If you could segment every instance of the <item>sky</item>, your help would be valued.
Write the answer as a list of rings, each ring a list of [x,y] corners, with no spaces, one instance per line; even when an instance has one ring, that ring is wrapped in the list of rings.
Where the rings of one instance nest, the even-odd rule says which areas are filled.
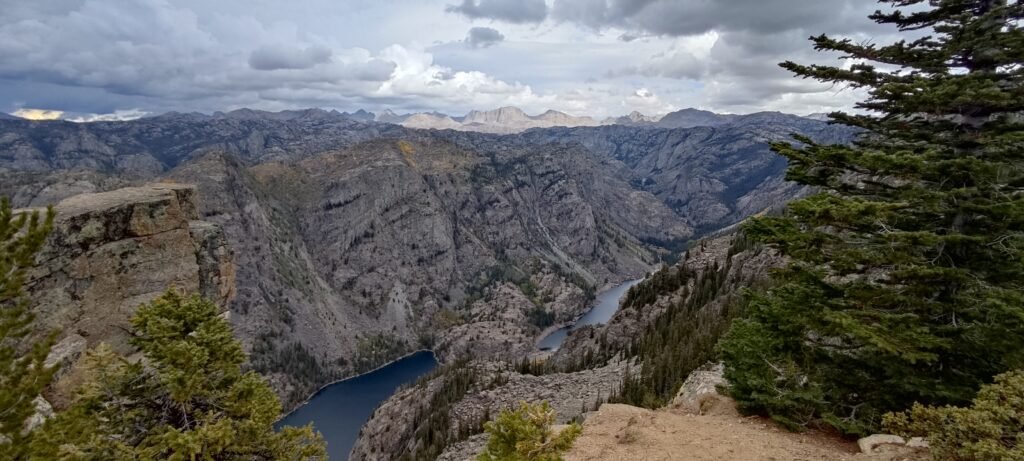
[[[863,42],[891,43],[895,31],[873,23],[866,17],[880,5],[864,0],[163,0],[0,0],[0,111],[32,118],[61,118],[78,121],[127,119],[171,111],[209,113],[245,107],[268,110],[308,108],[406,112],[437,111],[459,116],[470,110],[517,106],[532,114],[550,109],[602,118],[638,111],[651,116],[690,107],[727,113],[773,110],[802,114],[848,109],[862,96],[858,91],[796,78],[776,65],[783,60],[849,65],[836,56],[815,52],[807,38],[822,33]]]

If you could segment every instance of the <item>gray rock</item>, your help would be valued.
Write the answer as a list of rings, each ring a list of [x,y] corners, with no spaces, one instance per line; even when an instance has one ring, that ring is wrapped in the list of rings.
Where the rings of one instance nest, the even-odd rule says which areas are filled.
[[[59,366],[56,378],[65,373],[78,359],[85,351],[87,347],[87,342],[85,338],[77,334],[73,333],[66,336],[52,347],[44,363],[46,367]]]
[[[687,406],[694,405],[702,397],[708,395],[718,395],[717,387],[723,385],[728,385],[723,375],[724,371],[724,364],[720,363],[710,363],[699,369],[691,372],[672,401],[672,406]]]
[[[232,293],[234,284],[230,252],[222,235],[212,229],[195,234],[191,232],[198,225],[195,187],[171,184],[153,184],[144,187],[126,188],[104,193],[78,195],[65,199],[55,206],[56,217],[53,230],[37,257],[37,265],[28,271],[26,285],[31,301],[31,310],[36,316],[36,334],[41,336],[55,330],[62,331],[62,336],[47,358],[47,363],[61,366],[61,376],[72,369],[84,350],[101,342],[109,343],[118,351],[127,355],[135,351],[129,343],[130,318],[138,306],[155,298],[170,288],[207,294]],[[230,296],[209,296],[226,307]],[[55,388],[61,388],[59,378]]]
[[[875,452],[878,447],[882,445],[897,445],[899,446],[906,445],[906,440],[899,436],[887,434],[875,434],[870,436],[862,438],[857,441],[859,447],[862,453],[870,454]]]
[[[42,425],[45,421],[54,416],[54,410],[48,401],[42,397],[36,397],[33,401],[35,411],[25,422],[24,432],[30,432]]]

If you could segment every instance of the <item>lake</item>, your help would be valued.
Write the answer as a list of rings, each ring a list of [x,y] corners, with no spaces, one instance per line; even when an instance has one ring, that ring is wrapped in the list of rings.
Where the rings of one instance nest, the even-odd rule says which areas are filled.
[[[597,295],[594,307],[586,313],[573,324],[559,329],[551,333],[542,339],[538,345],[540,350],[556,350],[566,338],[569,332],[587,325],[597,325],[606,323],[618,310],[621,298],[626,294],[631,287],[640,283],[644,279],[639,279],[625,282]]]
[[[403,384],[415,382],[417,378],[433,370],[438,364],[432,352],[421,351],[371,372],[335,383],[325,387],[304,404],[278,422],[277,427],[284,425],[301,426],[312,422],[316,430],[320,431],[328,444],[328,452],[330,460],[346,460],[363,424],[367,421],[376,407],[389,397]]]

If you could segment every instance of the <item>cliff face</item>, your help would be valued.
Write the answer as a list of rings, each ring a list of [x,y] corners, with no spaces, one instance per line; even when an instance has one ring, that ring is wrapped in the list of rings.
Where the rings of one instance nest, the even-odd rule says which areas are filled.
[[[38,264],[28,274],[27,285],[39,334],[60,329],[60,342],[51,355],[51,361],[70,365],[84,349],[105,341],[121,353],[130,354],[132,349],[128,342],[129,320],[138,306],[153,299],[172,286],[188,292],[197,292],[225,307],[234,297],[234,269],[232,254],[220,229],[212,224],[198,220],[196,190],[193,186],[154,184],[102,193],[77,195],[66,199],[55,205],[56,216],[54,229],[37,258]]]
[[[298,401],[328,379],[366,370],[418,347],[435,347],[442,359],[459,355],[472,345],[475,353],[495,356],[530,349],[544,325],[531,321],[531,315],[565,322],[585,309],[586,289],[647,272],[666,250],[644,241],[681,241],[693,234],[674,214],[650,194],[633,191],[625,182],[604,174],[598,163],[577,148],[468,148],[447,140],[414,134],[408,138],[378,140],[292,162],[266,162],[249,166],[230,154],[211,153],[188,162],[169,174],[178,181],[194,181],[205,196],[199,208],[203,218],[221,225],[238,256],[238,298],[231,304],[237,333],[248,346],[257,369],[270,376],[289,402]],[[303,363],[296,363],[293,353],[301,354]],[[635,219],[636,213],[645,213],[648,219]]]
[[[770,150],[769,141],[791,141],[791,133],[799,133],[821,143],[848,143],[853,137],[853,130],[799,117],[780,114],[757,114],[745,116],[732,124],[711,127],[705,126],[682,129],[664,129],[611,126],[576,128],[556,128],[525,132],[521,137],[535,143],[551,142],[582,145],[595,156],[620,162],[627,168],[621,175],[629,178],[633,186],[656,196],[699,232],[713,231],[736,223],[753,214],[788,201],[806,192],[803,188],[785,181],[786,160]]]

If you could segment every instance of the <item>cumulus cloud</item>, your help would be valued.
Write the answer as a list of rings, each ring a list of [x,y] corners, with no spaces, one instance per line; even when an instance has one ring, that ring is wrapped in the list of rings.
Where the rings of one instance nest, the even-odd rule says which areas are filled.
[[[256,6],[243,0],[136,0],[128,3],[103,0],[52,0],[43,2],[8,2],[0,16],[0,110],[41,107],[65,111],[62,117],[86,120],[128,116],[129,112],[211,111],[247,107],[274,110],[315,106],[348,110],[436,110],[459,114],[469,109],[519,105],[534,114],[550,108],[580,115],[620,115],[636,109],[650,114],[688,105],[727,111],[778,109],[807,112],[850,106],[854,93],[794,78],[775,65],[782,60],[834,63],[831,56],[817,56],[805,37],[823,32],[885,42],[886,36],[864,16],[877,5],[857,0],[545,0],[345,0],[304,0],[304,9],[277,2],[262,2]],[[501,30],[469,24],[481,20],[502,22]]]
[[[292,49],[282,46],[264,46],[253,51],[250,56],[248,62],[253,69],[260,70],[301,69],[307,69],[330,60],[332,53],[330,49],[319,47],[312,47],[301,49]]]
[[[469,48],[484,48],[492,46],[505,40],[505,36],[497,30],[489,27],[472,27],[469,31],[465,40],[464,41]]]
[[[678,110],[678,107],[670,103],[664,101],[652,91],[646,88],[641,88],[624,98],[622,106],[625,112],[637,111],[649,115],[659,115]]]
[[[548,16],[548,6],[544,0],[463,0],[461,4],[447,6],[447,11],[461,14],[472,19],[489,19],[515,23],[534,23],[543,21]]]

